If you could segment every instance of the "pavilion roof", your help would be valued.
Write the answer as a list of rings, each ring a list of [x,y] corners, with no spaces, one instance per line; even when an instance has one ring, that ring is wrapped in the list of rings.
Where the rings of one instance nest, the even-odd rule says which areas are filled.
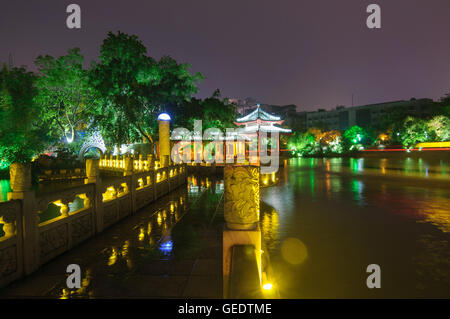
[[[272,115],[268,113],[261,109],[259,104],[257,104],[257,108],[246,116],[239,118],[236,119],[236,122],[240,123],[247,122],[255,121],[258,119],[260,119],[264,121],[280,121],[281,119],[280,117]]]
[[[287,129],[271,125],[255,124],[257,125],[250,125],[245,127],[242,133],[246,134],[260,132],[260,131],[272,133],[272,132],[285,133],[291,133],[292,131],[291,129]]]

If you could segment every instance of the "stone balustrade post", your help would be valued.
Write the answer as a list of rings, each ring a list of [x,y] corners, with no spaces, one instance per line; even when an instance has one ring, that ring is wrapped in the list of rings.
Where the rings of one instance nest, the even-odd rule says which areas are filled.
[[[126,176],[133,175],[134,171],[134,166],[133,159],[128,155],[124,157],[124,176]]]
[[[170,163],[169,164],[170,160],[169,155],[161,155],[160,162],[161,160],[161,168],[164,168],[169,167]]]
[[[10,167],[10,178],[12,191],[7,194],[8,200],[22,200],[22,205],[21,216],[18,216],[18,227],[22,226],[23,242],[23,262],[25,274],[30,274],[38,268],[39,262],[39,237],[38,228],[39,218],[35,209],[35,196],[34,191],[31,190],[31,168],[30,164],[13,163]]]
[[[148,157],[147,158],[149,170],[155,169],[154,168],[154,156],[150,154],[146,156]]]
[[[95,184],[95,192],[94,201],[93,205],[95,213],[96,232],[98,233],[102,231],[104,227],[103,222],[103,206],[102,187],[102,183],[101,178],[99,172],[99,159],[86,159],[86,175],[85,184],[91,183]]]
[[[124,166],[125,164],[124,172],[124,176],[131,176],[131,186],[130,184],[131,189],[129,189],[130,194],[131,198],[132,212],[136,212],[137,210],[136,202],[136,198],[137,178],[135,174],[133,158],[128,155],[124,157]]]
[[[227,227],[230,229],[237,230],[255,229],[259,220],[259,206],[260,202],[259,193],[259,174],[260,176],[259,167],[251,166],[226,166],[224,169],[225,192],[224,197],[224,215]]]
[[[223,234],[223,289],[224,297],[228,296],[229,279],[231,268],[231,259],[232,247],[238,245],[251,245],[254,247],[256,261],[258,266],[259,275],[261,280],[261,233],[259,225],[260,211],[260,168],[256,166],[235,166],[229,165],[224,167],[224,181],[225,185],[224,204],[224,216],[226,224]]]

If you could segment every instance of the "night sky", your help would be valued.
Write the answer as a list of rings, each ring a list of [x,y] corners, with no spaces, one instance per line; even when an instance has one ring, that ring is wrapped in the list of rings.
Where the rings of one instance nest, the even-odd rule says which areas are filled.
[[[108,31],[119,31],[138,35],[146,46],[150,55],[157,58],[167,54],[182,62],[191,63],[193,72],[202,72],[207,78],[200,83],[199,97],[209,96],[218,87],[226,97],[253,97],[263,103],[276,104],[297,104],[300,110],[314,110],[318,108],[332,108],[337,105],[350,105],[353,93],[355,105],[404,99],[427,97],[437,99],[450,91],[450,0],[326,0],[279,0],[150,0],[146,1],[52,0],[31,1],[27,0],[1,0],[0,15],[0,61],[7,61],[10,52],[15,65],[26,65],[34,71],[33,61],[40,54],[63,55],[68,48],[80,47],[88,63],[97,58],[100,46]],[[78,30],[66,28],[66,6],[72,3],[80,4],[82,12],[82,28]],[[366,6],[374,2],[381,6],[382,29],[371,30],[366,27]]]

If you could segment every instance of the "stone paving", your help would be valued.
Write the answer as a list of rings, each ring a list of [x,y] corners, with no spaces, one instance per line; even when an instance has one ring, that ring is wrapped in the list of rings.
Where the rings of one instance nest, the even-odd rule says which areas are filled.
[[[181,188],[114,225],[100,234],[46,264],[33,274],[0,290],[0,298],[222,298],[222,240],[223,212],[221,183],[203,181],[193,187],[192,182],[187,189]],[[79,264],[82,272],[82,288],[70,290],[66,285],[66,267],[70,264]]]

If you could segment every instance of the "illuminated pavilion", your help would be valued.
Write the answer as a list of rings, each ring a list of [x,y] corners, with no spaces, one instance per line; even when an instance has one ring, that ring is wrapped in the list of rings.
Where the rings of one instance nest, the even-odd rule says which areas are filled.
[[[284,121],[279,116],[275,116],[268,113],[261,109],[260,104],[257,104],[256,109],[250,113],[240,118],[237,118],[234,123],[241,128],[239,134],[244,136],[245,141],[252,140],[259,137],[260,132],[271,133],[287,134],[292,132],[291,129],[287,129],[276,126],[277,125],[281,125]],[[243,151],[240,148],[242,148],[242,144],[239,144],[236,151],[239,153]],[[277,148],[279,151],[279,138],[278,136],[277,144]],[[258,150],[259,148],[259,142],[258,144]]]
[[[221,134],[221,136],[215,138],[217,144],[218,143],[223,144],[223,149],[225,154],[222,155],[224,159],[226,154],[235,158],[239,156],[245,157],[246,154],[258,157],[258,154],[250,154],[249,149],[250,149],[249,144],[259,138],[261,132],[266,133],[268,138],[270,133],[288,134],[293,131],[275,125],[281,125],[284,121],[279,117],[268,113],[261,109],[260,105],[258,103],[256,109],[247,115],[236,119],[234,122],[239,128],[233,132],[229,132],[225,135]],[[203,160],[203,154],[204,144],[207,144],[211,141],[203,141],[201,136],[194,136],[193,132],[189,132],[184,135],[171,136],[172,141],[186,141],[185,143],[191,144],[193,150],[192,157]],[[276,148],[279,152],[279,138],[278,136]],[[178,152],[182,153],[181,148]],[[198,139],[198,143],[194,142]],[[258,144],[258,152],[259,150],[259,142]]]

